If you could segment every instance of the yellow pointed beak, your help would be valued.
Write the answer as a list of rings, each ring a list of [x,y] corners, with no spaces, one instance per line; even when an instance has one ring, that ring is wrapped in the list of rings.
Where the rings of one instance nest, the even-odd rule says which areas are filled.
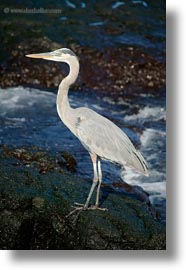
[[[52,59],[54,56],[49,52],[47,53],[42,53],[36,54],[32,54],[24,55],[27,57],[33,58],[48,59]]]

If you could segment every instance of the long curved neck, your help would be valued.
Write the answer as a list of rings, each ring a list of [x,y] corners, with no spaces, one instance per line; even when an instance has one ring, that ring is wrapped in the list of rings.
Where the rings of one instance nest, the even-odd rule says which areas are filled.
[[[71,57],[70,60],[71,61],[65,62],[69,65],[70,69],[68,76],[63,79],[60,84],[58,90],[57,99],[56,104],[57,102],[57,110],[60,117],[62,121],[66,124],[65,122],[67,121],[68,122],[70,114],[70,111],[73,110],[70,106],[68,98],[68,93],[70,85],[72,85],[76,80],[78,76],[79,70],[79,62],[77,58],[75,57]]]

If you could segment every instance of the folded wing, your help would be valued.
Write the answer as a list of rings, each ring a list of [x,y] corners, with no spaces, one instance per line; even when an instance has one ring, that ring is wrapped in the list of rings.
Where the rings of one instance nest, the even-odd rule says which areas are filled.
[[[148,171],[146,163],[142,155],[134,146],[126,134],[118,127],[112,122],[106,118],[89,109],[85,108],[77,108],[76,135],[84,146],[89,152],[96,153],[100,157],[107,160],[131,167],[144,174],[148,176]]]

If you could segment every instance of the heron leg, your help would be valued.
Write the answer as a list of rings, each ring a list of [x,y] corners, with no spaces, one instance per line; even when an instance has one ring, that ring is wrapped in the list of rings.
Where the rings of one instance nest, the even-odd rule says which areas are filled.
[[[101,163],[100,159],[97,158],[97,155],[95,154],[90,154],[92,161],[93,165],[94,175],[92,185],[89,192],[86,202],[83,206],[83,204],[75,203],[76,207],[75,205],[73,212],[72,210],[67,216],[68,217],[75,213],[77,213],[77,217],[81,211],[86,210],[92,210],[96,209],[104,211],[108,211],[107,210],[106,208],[100,208],[99,205],[99,196],[102,179]],[[96,204],[89,207],[89,203],[92,196],[94,190],[98,182],[99,180],[96,197]],[[98,164],[97,165],[97,161],[98,159]]]
[[[102,180],[102,176],[101,163],[100,158],[98,158],[98,180],[99,182],[97,190],[96,199],[96,204],[97,208],[99,205],[99,197],[101,184]]]
[[[92,194],[98,182],[98,178],[97,165],[97,155],[95,154],[90,154],[92,161],[93,165],[94,175],[92,185],[88,196],[85,204],[84,207],[86,209],[88,208],[89,202],[92,196]]]

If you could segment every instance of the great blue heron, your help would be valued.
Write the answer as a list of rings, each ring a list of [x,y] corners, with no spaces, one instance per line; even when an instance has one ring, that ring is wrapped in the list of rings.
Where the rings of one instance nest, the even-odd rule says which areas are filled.
[[[85,107],[76,108],[72,108],[69,103],[68,96],[69,87],[76,81],[79,73],[79,62],[77,56],[69,49],[63,48],[51,52],[26,55],[27,57],[38,58],[60,62],[64,62],[68,64],[70,68],[69,74],[60,83],[57,96],[57,109],[59,116],[63,122],[80,141],[82,144],[88,151],[92,160],[94,175],[92,184],[86,201],[81,208],[85,210],[90,208],[95,209],[99,208],[99,198],[100,188],[102,180],[101,159],[103,159],[125,166],[125,165],[135,169],[139,172],[148,176],[148,171],[146,163],[141,153],[137,151],[127,135],[111,121],[92,110]],[[98,184],[97,190],[96,201],[95,206],[89,207],[89,203],[94,189]]]

